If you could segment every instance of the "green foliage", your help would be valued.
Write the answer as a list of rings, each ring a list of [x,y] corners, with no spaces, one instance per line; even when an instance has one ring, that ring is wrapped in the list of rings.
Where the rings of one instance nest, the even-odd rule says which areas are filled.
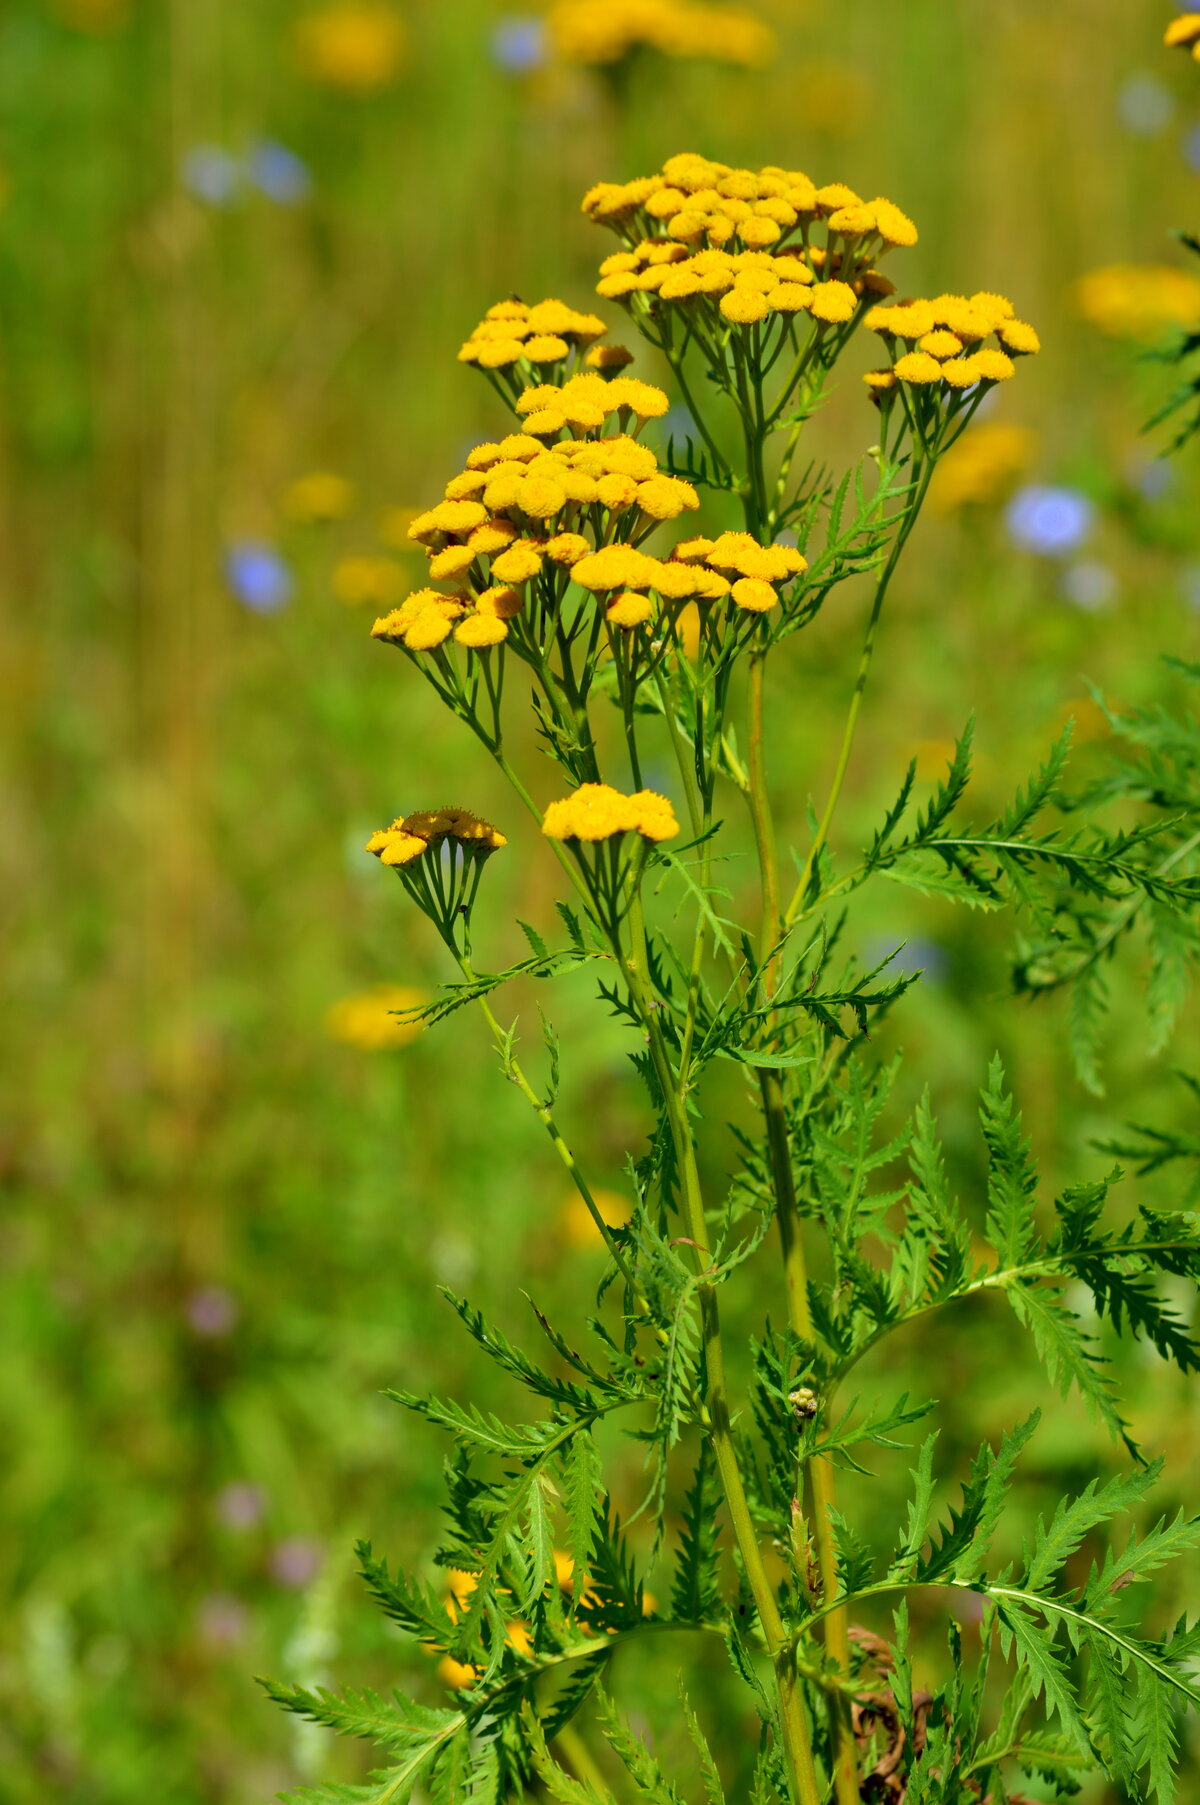
[[[632,323],[669,364],[702,442],[668,451],[674,471],[741,506],[744,533],[648,553],[659,515],[691,511],[700,499],[630,439],[669,399],[620,375],[587,374],[568,332],[547,371],[516,340],[492,387],[513,407],[520,438],[489,443],[414,534],[464,579],[449,602],[421,593],[378,627],[510,780],[572,892],[562,949],[521,921],[530,956],[484,974],[472,962],[474,922],[498,832],[462,811],[418,812],[373,843],[437,933],[460,977],[413,1017],[432,1027],[476,1004],[507,1080],[529,1105],[607,1248],[586,1354],[539,1312],[550,1355],[531,1356],[464,1299],[450,1300],[475,1347],[534,1403],[530,1422],[483,1402],[392,1390],[392,1399],[449,1439],[445,1529],[433,1563],[449,1573],[446,1603],[361,1553],[368,1586],[390,1620],[440,1654],[458,1711],[273,1685],[272,1697],[324,1727],[373,1741],[392,1761],[370,1798],[502,1803],[540,1790],[563,1805],[684,1805],[685,1781],[616,1694],[624,1651],[719,1642],[760,1746],[737,1788],[760,1805],[854,1805],[893,1778],[908,1805],[1003,1797],[1025,1770],[1063,1799],[1092,1767],[1137,1798],[1172,1799],[1180,1705],[1200,1701],[1186,1670],[1193,1632],[1159,1642],[1130,1620],[1128,1590],[1200,1542],[1200,1520],[1180,1515],[1113,1545],[1113,1523],[1138,1514],[1162,1471],[1137,1445],[1109,1345],[1132,1335],[1185,1375],[1200,1370],[1200,1349],[1170,1290],[1200,1279],[1200,1220],[1145,1205],[1118,1218],[1120,1170],[1048,1187],[998,1056],[986,1075],[966,1197],[956,1196],[934,1109],[883,1037],[919,976],[857,950],[869,899],[915,892],[943,907],[1007,914],[1023,937],[1015,988],[1069,991],[1077,1070],[1096,1086],[1105,974],[1135,924],[1146,940],[1148,1038],[1160,1045],[1174,1024],[1200,937],[1200,735],[1193,720],[1150,711],[1108,716],[1122,749],[1105,774],[1069,791],[1070,727],[1005,803],[970,821],[974,724],[928,792],[911,764],[879,825],[856,854],[838,814],[886,601],[939,464],[1011,363],[993,346],[939,372],[901,354],[874,392],[879,440],[840,477],[797,458],[852,331],[869,320],[894,354],[906,315],[871,315],[872,263],[907,225],[806,197],[803,180],[696,167],[685,159],[655,189],[595,190],[586,206],[683,282],[689,217],[676,188],[762,187],[766,226],[729,192],[730,228],[804,258],[802,306],[775,308],[754,288],[671,290],[666,273],[634,281],[624,252],[614,273]],[[1132,1466],[1059,1501],[1016,1559],[1006,1532],[1040,1409],[976,1448],[957,1501],[938,1513],[932,1435],[910,1463],[911,1434],[938,1406],[892,1384],[875,1350],[916,1323],[968,1334],[1003,1301],[1031,1342],[1028,1387],[1079,1395]],[[637,1206],[620,1228],[608,1224],[556,1113],[572,1053],[537,1002],[548,1077],[535,1085],[491,1000],[597,966],[595,992],[626,1048],[651,1125],[640,1157],[629,1150]],[[866,577],[872,603],[830,789],[785,893],[767,778],[766,671],[838,588]],[[953,1621],[932,1698],[915,1690],[905,1608],[958,1593],[980,1601],[980,1649],[969,1658]],[[505,738],[517,679],[565,795],[542,811]],[[718,885],[726,800],[748,807],[758,862],[758,899]],[[929,304],[972,345],[1010,330],[1003,302]],[[684,1727],[708,1805],[726,1798],[716,1737],[685,1704]],[[872,1499],[907,1464],[914,1471],[907,1519],[889,1522]],[[857,1623],[881,1599],[904,1603],[893,1643]],[[748,1399],[726,1326],[750,1307]],[[506,552],[472,537],[494,512]],[[646,783],[673,760],[675,801]],[[661,1561],[671,1578],[666,1604],[647,1580]],[[709,1099],[738,1117],[723,1142]]]
[[[1169,421],[1174,423],[1175,436],[1168,447],[1169,452],[1178,452],[1200,432],[1200,323],[1193,329],[1179,333],[1172,345],[1153,355],[1174,369],[1178,379],[1174,388],[1147,425],[1148,432]],[[1187,249],[1200,259],[1200,238],[1181,232],[1176,235]]]

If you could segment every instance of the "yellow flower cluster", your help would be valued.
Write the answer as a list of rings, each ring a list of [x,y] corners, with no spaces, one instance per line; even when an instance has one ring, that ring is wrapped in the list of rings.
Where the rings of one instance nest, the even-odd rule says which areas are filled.
[[[373,833],[365,849],[378,856],[383,864],[394,867],[406,866],[443,841],[449,840],[478,857],[486,857],[507,844],[506,838],[482,818],[459,808],[446,807],[436,810],[419,811],[393,821],[390,828]]]
[[[703,58],[737,65],[760,66],[770,61],[775,49],[775,36],[767,25],[742,9],[694,4],[692,0],[556,0],[547,18],[551,42],[560,58],[587,64],[616,64],[642,45],[676,58]]]
[[[1189,49],[1196,61],[1200,63],[1200,12],[1187,12],[1174,19],[1166,30],[1164,41],[1167,47]]]
[[[596,315],[579,313],[554,298],[532,305],[516,300],[502,302],[489,309],[483,321],[475,328],[458,353],[460,362],[472,363],[485,370],[507,368],[521,361],[539,367],[560,365],[575,351],[587,348],[606,335],[607,327]]]
[[[715,163],[689,152],[669,159],[660,174],[623,184],[601,183],[587,193],[582,207],[590,219],[613,228],[629,247],[603,261],[597,294],[630,305],[639,294],[652,312],[660,303],[706,305],[730,323],[752,325],[774,313],[785,316],[806,312],[821,324],[843,324],[852,319],[863,295],[891,295],[894,286],[871,265],[887,249],[915,245],[918,235],[912,220],[882,196],[868,202],[841,183],[818,188],[805,173],[768,166],[756,172]]]
[[[326,1032],[335,1040],[367,1051],[386,1050],[407,1046],[422,1032],[422,1024],[418,1021],[400,1019],[396,1012],[416,1010],[428,1001],[427,995],[417,990],[390,984],[382,984],[341,1000],[330,1008],[326,1017]]]
[[[403,21],[385,0],[335,0],[301,17],[295,28],[296,55],[302,72],[311,80],[349,93],[368,94],[388,87],[403,67],[407,49],[407,33]]]
[[[1136,265],[1120,264],[1099,268],[1086,274],[1075,284],[1074,297],[1077,312],[1084,320],[1110,336],[1135,340],[1152,339],[1174,326],[1193,324],[1200,316],[1200,279],[1188,271],[1165,265]]]
[[[864,380],[877,398],[895,388],[897,381],[919,388],[936,386],[943,391],[965,391],[979,384],[1006,381],[1014,372],[1013,356],[1037,354],[1041,343],[1033,327],[1015,318],[1012,303],[1002,296],[979,292],[969,297],[945,294],[931,300],[908,300],[875,308],[866,316],[865,325],[883,338],[894,356],[890,368],[868,372]],[[986,343],[994,334],[998,345]]]
[[[646,789],[628,796],[603,783],[586,783],[567,798],[551,803],[545,813],[542,832],[546,837],[562,841],[571,840],[598,842],[635,832],[654,843],[677,837],[680,829],[669,799]]]
[[[972,505],[983,505],[1002,500],[1033,461],[1038,451],[1038,435],[1029,429],[1013,424],[987,422],[973,426],[940,460],[931,486],[930,501],[937,510],[947,513]]]

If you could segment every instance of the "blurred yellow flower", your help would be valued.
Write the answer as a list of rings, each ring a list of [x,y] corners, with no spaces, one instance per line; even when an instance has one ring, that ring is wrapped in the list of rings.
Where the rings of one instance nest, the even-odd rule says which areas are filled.
[[[616,64],[641,46],[678,58],[703,58],[745,66],[762,66],[771,60],[777,43],[771,27],[742,8],[697,4],[692,0],[556,0],[547,17],[553,49],[565,60],[589,64]]]
[[[1080,316],[1106,334],[1118,338],[1151,339],[1176,326],[1196,324],[1200,319],[1200,277],[1170,266],[1116,264],[1091,271],[1074,285],[1075,307]]]
[[[369,604],[390,609],[396,604],[408,586],[401,568],[391,558],[369,555],[353,555],[340,559],[333,570],[332,585],[337,599],[349,606]]]
[[[336,0],[300,18],[294,38],[301,72],[313,81],[351,93],[369,94],[392,85],[403,67],[407,50],[407,30],[402,20],[385,0]]]
[[[386,511],[380,522],[380,536],[384,542],[402,551],[412,552],[414,547],[408,531],[423,510],[413,508],[395,507]]]
[[[971,428],[939,463],[930,489],[930,500],[937,512],[948,513],[963,507],[1003,501],[1024,471],[1033,463],[1039,448],[1039,436],[1028,428],[1002,423],[984,423]]]
[[[413,988],[389,984],[381,984],[343,999],[331,1007],[326,1016],[326,1030],[330,1037],[345,1044],[370,1051],[395,1049],[410,1044],[422,1031],[420,1023],[402,1020],[393,1012],[418,1008],[428,1000],[426,994]]]
[[[587,1207],[579,1193],[572,1191],[562,1202],[556,1220],[561,1239],[570,1247],[585,1249],[597,1248],[603,1245],[603,1240]],[[632,1206],[626,1197],[601,1189],[592,1193],[598,1211],[605,1223],[611,1228],[622,1228],[632,1215]]]
[[[445,1654],[438,1665],[437,1672],[439,1678],[450,1690],[457,1691],[470,1686],[474,1683],[476,1676],[475,1668],[469,1664],[460,1663],[450,1656]]]
[[[1169,24],[1164,35],[1164,42],[1167,47],[1190,49],[1198,62],[1200,59],[1200,13],[1192,11],[1181,15]]]
[[[284,497],[284,511],[291,519],[306,523],[328,522],[344,518],[349,513],[354,501],[354,488],[348,480],[333,473],[316,471],[299,478],[290,485]]]

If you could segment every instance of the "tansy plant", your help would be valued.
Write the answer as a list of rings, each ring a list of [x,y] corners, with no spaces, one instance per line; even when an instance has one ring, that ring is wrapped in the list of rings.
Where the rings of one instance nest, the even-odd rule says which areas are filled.
[[[1170,939],[1178,981],[1195,945],[1197,806],[1163,807],[1115,832],[1046,814],[1060,793],[1067,741],[986,826],[962,823],[969,733],[943,782],[917,806],[914,768],[858,852],[834,829],[886,596],[939,461],[1038,337],[997,294],[897,300],[880,264],[918,235],[899,208],[779,167],[742,171],[684,154],[650,178],[592,189],[584,212],[619,239],[597,286],[669,367],[694,424],[659,458],[643,430],[669,408],[595,316],[552,301],[495,305],[462,349],[513,415],[411,528],[429,558],[429,583],[374,625],[499,764],[562,871],[561,945],[526,927],[530,956],[500,974],[478,970],[471,949],[474,906],[505,836],[463,809],[419,807],[370,840],[440,936],[459,974],[421,1019],[474,1005],[605,1241],[608,1261],[589,1338],[536,1307],[537,1349],[514,1345],[465,1300],[450,1301],[482,1352],[538,1401],[536,1420],[513,1425],[468,1404],[404,1394],[398,1400],[452,1437],[440,1578],[395,1573],[363,1546],[366,1585],[391,1622],[440,1657],[445,1703],[269,1686],[287,1708],[379,1745],[387,1763],[366,1786],[321,1786],[298,1796],[315,1801],[487,1800],[776,1802],[985,1801],[1068,1797],[1091,1767],[1166,1801],[1200,1630],[1138,1628],[1136,1584],[1200,1538],[1200,1519],[1164,1521],[1081,1567],[1080,1544],[1146,1497],[1159,1466],[1143,1463],[1078,1297],[1191,1372],[1200,1352],[1159,1288],[1200,1274],[1198,1219],[1147,1205],[1122,1223],[1105,1213],[1115,1175],[1088,1180],[1047,1204],[1002,1071],[993,1066],[980,1106],[989,1177],[978,1219],[951,1195],[930,1102],[905,1121],[891,1095],[896,1072],[869,1032],[915,982],[846,952],[842,927],[857,892],[888,880],[1024,918],[1026,988],[1080,981],[1141,926]],[[915,1454],[908,1514],[862,1540],[864,1458],[900,1459],[935,1406],[856,1379],[860,1361],[891,1334],[963,1299],[977,1324],[1007,1301],[1058,1388],[1072,1387],[1131,1458],[1120,1476],[1063,1499],[1014,1561],[990,1551],[1036,1412],[978,1451],[947,1516],[932,1514],[934,1486],[949,1479],[929,1433]],[[549,1078],[534,1082],[492,1003],[503,986],[586,965],[628,1037],[655,1126],[629,1167],[637,1205],[625,1227],[610,1226],[556,1114],[560,1048],[548,1021]],[[873,598],[832,782],[794,859],[780,856],[768,793],[764,697],[768,670],[841,584],[868,577]],[[858,470],[832,480],[799,452],[850,338],[865,331],[882,353],[861,405],[877,439]],[[649,1637],[678,1672],[681,1723],[695,1752],[674,1772],[633,1731],[619,1698],[624,1645]],[[607,1489],[595,1431],[611,1417],[645,1447],[646,1481],[633,1537]],[[743,919],[716,881],[729,818],[746,809],[757,849],[756,903]],[[907,1608],[946,1612],[950,1650],[933,1694],[914,1686]],[[730,1129],[725,1174],[700,1120],[720,1071],[742,1078],[754,1125]],[[761,1309],[745,1388],[732,1386],[722,1316],[727,1291]],[[693,1661],[724,1667],[746,1702],[705,1724],[687,1701]],[[529,697],[555,778],[517,770],[507,726]],[[969,1594],[983,1613],[976,1653],[967,1660],[954,1609]],[[670,797],[647,780],[673,764]]]

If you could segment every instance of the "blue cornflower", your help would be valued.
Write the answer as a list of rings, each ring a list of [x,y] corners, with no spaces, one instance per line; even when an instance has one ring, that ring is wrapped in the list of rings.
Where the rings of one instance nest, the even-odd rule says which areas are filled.
[[[250,183],[269,199],[286,206],[298,204],[308,197],[312,185],[311,174],[303,160],[282,143],[264,140],[256,144],[249,155],[247,173]]]
[[[1095,510],[1091,501],[1079,491],[1064,487],[1032,485],[1019,490],[1008,507],[1006,518],[1009,534],[1018,548],[1049,557],[1064,557],[1075,551],[1087,540],[1094,523]]]
[[[286,606],[292,595],[293,581],[289,567],[273,547],[262,543],[248,541],[229,546],[224,559],[225,576],[230,590],[236,600],[249,611],[263,615],[274,614]]]
[[[495,25],[490,36],[491,56],[496,65],[506,72],[517,75],[527,73],[543,66],[547,59],[547,39],[544,21],[534,16],[522,15],[511,15],[503,18]]]
[[[187,151],[183,157],[180,172],[183,185],[196,199],[217,207],[227,207],[236,197],[242,174],[238,161],[230,152],[219,146],[211,144],[199,144]]]

